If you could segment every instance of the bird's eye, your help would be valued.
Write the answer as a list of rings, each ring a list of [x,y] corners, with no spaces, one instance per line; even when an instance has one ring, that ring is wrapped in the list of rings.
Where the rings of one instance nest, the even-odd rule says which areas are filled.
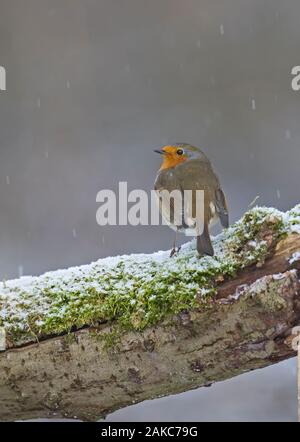
[[[177,151],[177,155],[181,156],[182,154],[183,156],[184,152],[182,149],[178,149]]]

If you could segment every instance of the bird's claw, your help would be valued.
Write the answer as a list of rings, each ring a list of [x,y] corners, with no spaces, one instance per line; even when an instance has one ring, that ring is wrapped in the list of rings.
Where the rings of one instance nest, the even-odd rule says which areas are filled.
[[[176,251],[176,247],[173,247],[172,251],[171,249],[170,258],[172,258],[177,252],[178,254],[181,249],[181,246],[177,248],[177,249]]]

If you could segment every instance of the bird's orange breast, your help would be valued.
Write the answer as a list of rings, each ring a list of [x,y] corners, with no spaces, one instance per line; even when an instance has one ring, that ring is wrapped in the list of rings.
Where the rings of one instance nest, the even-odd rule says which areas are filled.
[[[175,167],[179,164],[183,162],[187,159],[185,155],[180,156],[175,152],[177,152],[177,148],[173,146],[165,146],[163,149],[164,152],[162,166],[161,164],[160,170],[162,170]]]

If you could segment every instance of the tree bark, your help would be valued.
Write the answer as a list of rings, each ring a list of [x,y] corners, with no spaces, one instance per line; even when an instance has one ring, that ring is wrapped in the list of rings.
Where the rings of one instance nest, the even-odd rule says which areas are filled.
[[[142,332],[125,332],[117,346],[107,349],[99,338],[101,334],[109,331],[111,325],[103,324],[96,329],[92,327],[74,332],[72,341],[69,335],[54,337],[41,342],[7,350],[0,354],[0,417],[1,421],[45,417],[66,417],[94,421],[115,410],[144,400],[177,393],[204,386],[295,356],[290,340],[292,328],[300,322],[300,285],[298,271],[299,262],[289,263],[294,252],[300,250],[300,235],[291,234],[278,244],[276,249],[262,267],[253,266],[244,270],[233,280],[220,283],[217,296],[211,302],[210,309],[183,312],[167,323],[161,323]]]

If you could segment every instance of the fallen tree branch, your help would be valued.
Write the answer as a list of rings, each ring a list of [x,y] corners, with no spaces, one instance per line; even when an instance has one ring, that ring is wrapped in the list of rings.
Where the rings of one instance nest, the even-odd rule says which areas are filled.
[[[273,209],[259,208],[251,209],[240,221],[214,240],[216,256],[198,259],[192,243],[187,244],[179,255],[171,259],[163,252],[151,255],[120,257],[99,261],[89,266],[6,282],[0,287],[0,363],[0,420],[8,420],[55,416],[95,420],[112,411],[130,404],[203,386],[295,356],[290,341],[292,328],[300,323],[300,285],[298,271],[300,267],[300,205],[285,214]]]

